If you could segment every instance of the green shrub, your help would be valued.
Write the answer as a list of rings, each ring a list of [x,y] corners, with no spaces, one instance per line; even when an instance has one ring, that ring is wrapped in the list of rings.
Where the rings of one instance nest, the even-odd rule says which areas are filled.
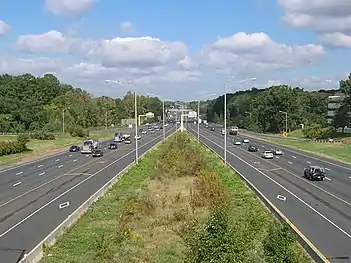
[[[38,132],[40,133],[35,133],[30,135],[31,140],[32,139],[41,140],[55,140],[56,138],[57,137],[53,134],[47,134],[43,132]]]
[[[88,137],[89,135],[89,131],[85,130],[82,127],[78,126],[74,126],[76,127],[72,127],[69,131],[70,135],[73,137],[82,137],[80,138]]]
[[[332,136],[333,130],[331,127],[324,127],[318,124],[314,124],[307,126],[303,129],[303,133],[304,137],[312,139],[326,139]]]
[[[24,151],[28,150],[28,149],[26,145],[30,140],[29,136],[27,135],[19,135],[16,141],[12,141],[4,142],[5,141],[0,142],[0,156],[8,155],[13,154],[24,152]]]

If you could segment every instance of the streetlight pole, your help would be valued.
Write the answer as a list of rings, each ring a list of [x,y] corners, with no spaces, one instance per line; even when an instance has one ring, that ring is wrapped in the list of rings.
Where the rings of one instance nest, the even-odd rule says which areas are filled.
[[[224,139],[224,158],[225,166],[227,163],[227,85],[224,85],[224,132],[225,130]],[[254,77],[245,79],[235,81],[231,83],[231,86],[236,84],[248,81],[254,81],[257,79]]]
[[[138,134],[138,118],[137,101],[137,94],[135,90],[134,92],[134,100],[135,124],[135,136],[139,135]],[[106,85],[107,84],[110,83],[113,83],[121,85],[126,85],[124,86],[130,85],[134,85],[134,83],[132,82],[125,82],[117,80],[105,80]],[[135,163],[138,164],[138,158],[139,160],[138,151],[138,141],[136,136],[135,141]]]
[[[287,138],[288,130],[288,113],[284,111],[279,111],[279,113],[281,113],[285,114],[285,130],[286,134],[285,138]]]

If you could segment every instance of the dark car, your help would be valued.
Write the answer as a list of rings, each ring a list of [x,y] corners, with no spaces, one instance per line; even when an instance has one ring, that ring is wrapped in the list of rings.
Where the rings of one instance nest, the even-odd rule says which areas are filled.
[[[76,145],[72,145],[71,147],[70,145],[69,152],[79,152],[80,151],[80,147]]]
[[[249,152],[258,152],[258,147],[255,145],[250,145],[248,149]]]
[[[139,129],[140,134],[142,131],[143,133],[143,129]]]
[[[118,144],[116,143],[110,143],[108,147],[110,149],[118,149]]]
[[[304,169],[304,177],[310,180],[314,180],[323,181],[325,177],[325,173],[324,169],[318,166],[309,166],[309,167]]]
[[[211,131],[215,131],[215,128],[213,127],[212,126]]]
[[[102,157],[103,155],[103,151],[100,149],[94,149],[92,153],[92,156],[95,157]]]

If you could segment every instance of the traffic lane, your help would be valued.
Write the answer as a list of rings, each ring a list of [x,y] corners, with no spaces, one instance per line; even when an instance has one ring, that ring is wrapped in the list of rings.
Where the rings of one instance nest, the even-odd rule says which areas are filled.
[[[68,190],[46,204],[39,210],[34,211],[27,219],[4,233],[0,234],[0,247],[17,248],[24,250],[28,253],[34,247],[54,229],[85,201],[100,188],[128,165],[134,161],[134,156],[135,152],[134,150],[127,153],[122,159],[118,160],[110,166],[93,176],[89,176],[82,181],[80,185],[76,185],[74,189]],[[148,144],[140,147],[140,154],[142,154],[162,140],[162,136],[158,136],[157,140],[152,141]],[[6,260],[6,262],[11,263],[9,255],[4,255],[0,254],[0,258]],[[60,210],[59,205],[64,203],[69,201],[69,206]],[[168,131],[166,135],[172,134],[175,130],[173,129]],[[3,256],[7,256],[9,258],[4,258]]]
[[[350,173],[351,169],[351,165],[335,160],[321,156],[313,154],[314,153],[308,153],[301,151],[297,149],[293,149],[286,146],[281,145],[274,143],[268,143],[267,141],[261,140],[255,137],[253,137],[248,134],[244,133],[243,136],[251,137],[251,140],[255,141],[255,142],[260,144],[269,147],[279,148],[292,155],[300,155],[301,157],[315,159],[315,161],[319,161],[321,166],[324,167],[328,167],[331,169],[337,169],[341,171]]]
[[[307,238],[329,258],[343,257],[350,255],[351,239],[351,235],[332,221],[322,213],[318,211],[324,204],[317,201],[312,197],[300,190],[294,185],[284,181],[284,185],[269,176],[267,171],[260,171],[245,160],[233,154],[227,154],[227,161],[249,180],[257,188],[286,216],[290,219]],[[223,147],[211,140],[200,134],[200,139],[212,149],[223,157]],[[348,262],[343,259],[340,261],[336,260],[332,262]],[[317,209],[310,205],[313,204]],[[285,202],[279,199],[285,199]],[[194,130],[190,131],[195,134]]]
[[[39,165],[49,165],[54,161],[59,158],[63,158],[66,154],[67,152],[60,152],[60,153],[52,155],[52,156],[43,157],[33,161],[17,165],[14,165],[11,167],[0,170],[0,179],[3,174],[11,171],[11,172],[15,174],[18,173],[24,173],[25,171],[29,171],[33,166],[34,168]],[[127,128],[123,128],[121,132],[127,132],[131,134],[134,134],[134,129]],[[105,145],[107,144],[111,141],[109,140],[101,142]],[[84,141],[83,137],[82,139],[82,143]],[[68,148],[67,146],[67,151],[68,151],[69,146]],[[145,127],[143,126],[145,125],[141,126],[139,127]],[[112,137],[111,140],[113,139]]]
[[[331,170],[328,174],[327,180],[323,182],[313,182],[313,184],[318,186],[322,190],[338,198],[343,202],[351,206],[351,188],[350,181],[343,181],[339,179],[343,177],[340,176]],[[302,176],[304,169],[306,166],[300,163],[285,160],[280,156],[275,156],[274,160],[264,160],[267,162],[272,162],[276,167],[281,169],[293,176],[298,177]],[[227,149],[231,148],[238,153],[238,151],[243,151],[248,155],[257,156],[257,158],[262,159],[261,154],[265,149],[262,149],[261,152],[254,153],[248,152],[248,145],[243,143],[242,145],[238,146],[233,145],[230,138],[227,147]],[[205,129],[202,131],[210,136],[216,136],[224,145],[224,139],[218,134],[208,131]],[[233,141],[240,141],[244,138],[237,138],[238,139]],[[336,180],[330,178],[339,178]]]
[[[73,172],[81,167],[85,167],[95,162],[97,162],[97,158],[92,158],[91,154],[86,154],[76,153],[76,155],[73,155],[70,163],[62,164],[59,162],[57,162],[56,166],[48,170],[40,171],[24,178],[21,176],[17,176],[12,179],[14,180],[7,183],[0,183],[0,201],[5,202],[18,196],[22,196],[26,192],[30,191],[30,189],[36,188],[45,183],[52,180],[58,177],[64,173]],[[123,149],[130,149],[134,147],[133,143],[129,145],[122,143],[117,151],[121,151]],[[139,141],[151,139],[155,138],[158,134],[152,134],[147,136],[143,136]],[[108,158],[110,155],[114,155],[114,150],[105,150],[105,154],[102,159]],[[80,158],[75,157],[80,155]]]

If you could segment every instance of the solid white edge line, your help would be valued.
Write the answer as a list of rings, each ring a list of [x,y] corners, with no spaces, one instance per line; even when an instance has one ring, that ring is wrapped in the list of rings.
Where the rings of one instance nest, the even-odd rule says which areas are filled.
[[[5,231],[0,234],[0,238],[1,238],[23,223],[42,210],[60,198],[73,190],[93,177],[117,162],[131,154],[134,153],[135,149],[133,149],[133,150],[119,158],[114,161],[88,177],[78,183],[64,192],[36,210],[21,220]],[[141,146],[139,148],[147,145],[163,136],[164,135],[160,135]]]
[[[26,263],[26,257],[27,257],[36,251],[37,249],[42,248],[42,246],[50,236],[53,232],[54,233],[64,225],[66,221],[67,221],[77,212],[89,202],[90,202],[90,199],[94,197],[99,191],[102,191],[102,189],[106,188],[107,185],[111,184],[109,188],[112,187],[111,181],[112,182],[115,180],[123,174],[129,169],[136,165],[134,161],[133,161],[112,178],[104,185],[99,189],[82,204],[71,214],[58,226],[47,236],[36,246],[21,259],[20,263]],[[156,147],[160,144],[164,142],[162,138],[161,141],[156,144],[141,155],[138,157],[140,158],[144,157],[147,153]],[[166,139],[173,135],[174,133],[178,131],[178,128],[174,131],[172,131],[175,128],[171,128],[171,133],[167,136],[166,135]],[[139,147],[142,147],[157,139],[161,137],[161,136],[156,137],[156,138],[141,146]],[[134,152],[134,150],[131,151],[131,152],[123,156],[126,156]],[[43,255],[44,254],[41,254],[39,260],[40,261]],[[106,191],[107,192],[108,188]],[[1,239],[1,234],[0,237]]]

